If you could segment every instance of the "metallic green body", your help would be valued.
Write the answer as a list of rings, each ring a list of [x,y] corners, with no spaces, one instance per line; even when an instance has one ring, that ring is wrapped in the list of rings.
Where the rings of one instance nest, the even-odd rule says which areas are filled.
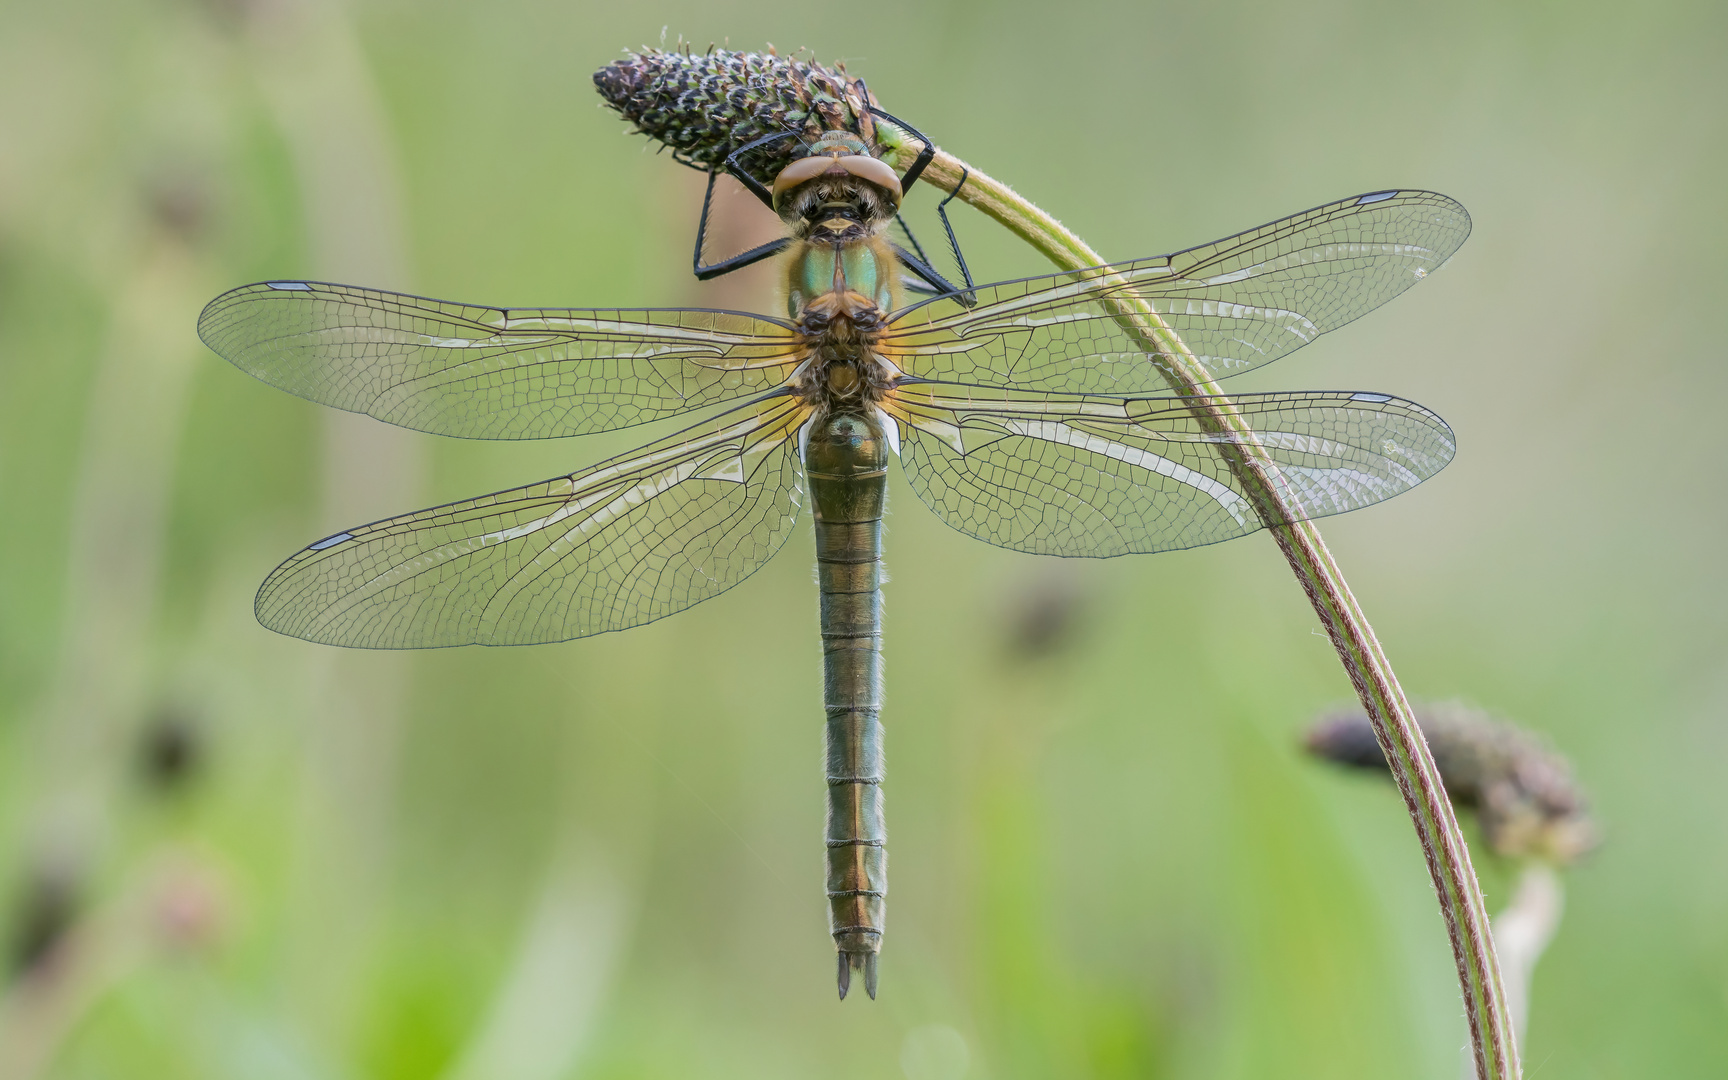
[[[884,926],[886,882],[886,836],[882,813],[881,642],[881,528],[886,492],[887,442],[879,420],[865,413],[835,412],[814,421],[804,456],[814,510],[824,663],[828,805],[826,837],[830,923],[839,958],[842,994],[849,980],[849,969],[863,968],[867,992],[874,998],[877,958]]]
[[[882,267],[880,253],[869,243],[856,242],[841,244],[813,244],[798,252],[793,261],[795,266],[788,295],[789,315],[796,320],[811,300],[834,291],[838,280],[848,289],[870,299],[880,311],[892,310],[894,303],[889,280],[893,267]]]

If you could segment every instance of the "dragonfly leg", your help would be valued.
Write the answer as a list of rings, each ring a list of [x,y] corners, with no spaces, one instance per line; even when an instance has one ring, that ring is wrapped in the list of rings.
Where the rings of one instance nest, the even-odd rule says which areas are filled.
[[[710,215],[712,195],[718,175],[718,171],[710,171],[693,254],[693,270],[697,279],[705,281],[734,271],[779,254],[791,243],[789,238],[781,237],[735,256],[710,265],[703,265],[702,260],[705,244],[705,234]]]
[[[972,307],[976,302],[975,295],[950,282],[925,262],[899,245],[891,242],[890,246],[899,262],[905,267],[918,279],[928,284],[930,291],[936,294],[954,296],[965,306]]]
[[[798,135],[798,131],[783,131],[770,134],[739,147],[728,155],[724,163],[725,169],[742,183],[770,209],[774,209],[772,191],[744,170],[740,158],[744,153],[761,146]]]
[[[967,304],[970,308],[975,302],[975,297],[969,290],[975,284],[961,250],[945,208],[959,193],[969,176],[969,169],[962,168],[962,178],[952,192],[938,204],[937,212],[942,222],[953,253],[968,288],[967,296],[972,299]]]
[[[921,245],[909,224],[902,215],[896,214],[895,221],[905,236],[917,258],[926,266],[931,265],[931,260]],[[910,274],[901,274],[902,286],[910,291],[931,296],[942,294],[943,290],[938,289],[922,279]]]
[[[896,214],[895,221],[899,226],[906,237],[917,257],[927,265],[930,264],[930,260],[911,228],[902,215]]]
[[[895,246],[896,253],[916,277],[928,283],[940,294],[955,294],[967,308],[976,305],[976,296],[971,290],[974,283],[946,212],[946,206],[959,192],[969,175],[969,170],[963,170],[961,181],[938,206],[938,213],[967,287],[964,291],[949,283],[931,268],[928,257],[904,220],[897,218],[916,252],[916,257]],[[902,190],[908,190],[934,158],[935,145],[931,139],[907,122],[875,106],[869,106],[871,115],[888,120],[920,141],[923,147],[913,164],[901,178]]]
[[[886,119],[919,140],[923,147],[915,161],[901,177],[902,192],[909,189],[933,159],[935,154],[935,143],[912,125],[877,107],[869,106],[869,112],[874,116]]]

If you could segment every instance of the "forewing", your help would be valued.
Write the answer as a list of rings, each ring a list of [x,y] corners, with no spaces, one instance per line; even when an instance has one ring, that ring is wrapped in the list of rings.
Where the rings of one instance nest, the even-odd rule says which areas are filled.
[[[999,546],[1039,554],[1100,557],[1188,548],[1243,536],[1264,527],[1250,496],[1224,459],[1232,439],[1206,430],[1191,406],[1209,399],[1093,397],[1033,394],[925,384],[899,388],[884,408],[902,423],[902,464],[913,490],[950,527]],[[1235,395],[1229,399],[1277,467],[1274,480],[1298,519],[1318,518],[1367,506],[1409,489],[1443,468],[1454,454],[1453,433],[1439,417],[1418,404],[1386,395],[1341,391]]]
[[[277,281],[239,287],[211,301],[199,318],[199,335],[211,348],[247,373],[304,398],[420,431],[483,439],[553,438],[616,429],[760,393],[782,383],[795,365],[797,348],[789,328],[768,319],[732,312],[685,309],[635,310],[490,308],[319,282]]]
[[[474,643],[496,645],[554,642],[640,625],[684,609],[736,585],[761,565],[784,543],[799,512],[803,483],[795,435],[808,410],[792,397],[776,395],[580,473],[378,522],[319,541],[291,557],[266,579],[255,602],[259,621],[282,633],[322,643],[369,648],[420,648]]]
[[[968,309],[952,299],[938,298],[898,312],[882,344],[891,359],[913,377],[1051,392],[1130,394],[1170,390],[1153,357],[1119,324],[1120,306],[1142,304],[1177,335],[1210,378],[1219,379],[1259,367],[1364,314],[1402,292],[1446,261],[1468,236],[1471,221],[1460,203],[1429,191],[1398,191],[1363,195],[1325,205],[1213,243],[1166,256],[978,288],[978,306]]]

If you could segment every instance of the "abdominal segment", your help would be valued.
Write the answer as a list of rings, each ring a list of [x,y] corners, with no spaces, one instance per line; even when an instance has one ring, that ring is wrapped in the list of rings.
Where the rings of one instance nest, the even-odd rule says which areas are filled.
[[[852,970],[863,969],[868,994],[875,997],[876,963],[884,927],[886,882],[886,836],[882,813],[881,640],[881,525],[885,496],[887,444],[878,419],[868,414],[838,412],[817,418],[805,455],[814,509],[824,662],[824,691],[828,809],[826,834],[827,864],[826,887],[830,905],[830,926],[839,958],[839,991],[845,997]]]

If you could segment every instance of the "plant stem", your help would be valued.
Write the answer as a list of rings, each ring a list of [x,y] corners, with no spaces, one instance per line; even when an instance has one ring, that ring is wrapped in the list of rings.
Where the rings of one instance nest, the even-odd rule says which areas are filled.
[[[1521,1072],[1485,905],[1465,844],[1432,757],[1387,658],[1315,524],[1308,519],[1254,432],[1178,337],[1149,307],[1126,289],[1100,301],[1158,365],[1175,394],[1193,398],[1193,413],[1213,432],[1232,436],[1218,448],[1273,536],[1322,621],[1372,724],[1416,829],[1440,903],[1454,955],[1471,1036],[1476,1073],[1480,1080],[1518,1080]],[[1004,185],[940,149],[922,178],[947,191],[959,188],[958,197],[1002,224],[1066,271],[1100,267],[1104,261],[1066,227]],[[1095,271],[1101,285],[1119,281],[1106,269]],[[899,135],[880,123],[880,135]]]
[[[1522,1044],[1527,1029],[1531,983],[1535,966],[1557,930],[1564,911],[1564,885],[1555,867],[1539,859],[1526,860],[1520,871],[1511,902],[1494,919],[1495,938],[1501,954],[1507,1006],[1517,1038]]]

